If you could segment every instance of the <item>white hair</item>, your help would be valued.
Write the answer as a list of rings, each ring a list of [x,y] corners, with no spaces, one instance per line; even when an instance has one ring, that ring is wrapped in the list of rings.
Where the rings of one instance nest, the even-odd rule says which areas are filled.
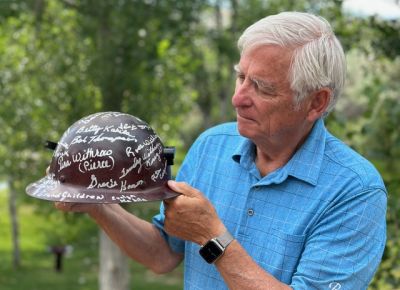
[[[284,12],[279,14],[266,17],[258,21],[246,29],[238,41],[238,47],[241,53],[252,48],[264,45],[277,45],[286,48],[293,49],[293,53],[289,73],[289,80],[291,85],[291,89],[297,94],[296,100],[298,104],[310,93],[323,87],[329,87],[332,91],[330,101],[325,114],[329,113],[335,105],[344,85],[346,74],[346,61],[342,46],[334,34],[330,25],[326,19],[308,13],[296,12]]]

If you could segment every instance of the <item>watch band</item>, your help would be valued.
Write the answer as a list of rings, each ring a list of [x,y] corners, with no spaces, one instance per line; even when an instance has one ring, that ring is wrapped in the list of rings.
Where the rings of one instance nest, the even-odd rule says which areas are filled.
[[[234,240],[233,236],[230,234],[228,230],[227,229],[224,233],[214,238],[224,249]]]

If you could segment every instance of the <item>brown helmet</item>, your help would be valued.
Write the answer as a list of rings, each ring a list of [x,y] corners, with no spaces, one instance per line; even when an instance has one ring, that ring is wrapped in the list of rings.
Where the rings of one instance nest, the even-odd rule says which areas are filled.
[[[55,149],[47,176],[29,185],[25,190],[29,195],[37,198],[53,201],[97,203],[117,203],[161,200],[177,196],[178,194],[170,190],[166,184],[169,177],[169,165],[172,164],[174,149],[170,147],[164,147],[160,139],[148,124],[132,115],[116,112],[101,112],[83,118],[73,124],[63,135],[58,143],[50,143]]]

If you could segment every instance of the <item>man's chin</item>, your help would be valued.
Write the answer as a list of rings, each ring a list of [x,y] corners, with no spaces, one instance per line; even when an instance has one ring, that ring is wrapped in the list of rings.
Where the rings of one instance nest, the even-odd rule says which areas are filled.
[[[252,130],[251,129],[248,125],[242,124],[240,122],[236,123],[238,124],[237,127],[240,134],[241,135],[244,137],[251,138],[252,134],[251,135]]]

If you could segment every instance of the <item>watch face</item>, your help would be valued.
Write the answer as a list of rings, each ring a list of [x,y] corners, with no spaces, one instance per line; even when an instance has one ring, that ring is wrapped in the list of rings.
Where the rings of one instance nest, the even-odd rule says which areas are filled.
[[[209,240],[199,251],[200,255],[204,258],[206,262],[210,264],[212,263],[219,257],[223,254],[223,248],[216,242],[212,240]]]

